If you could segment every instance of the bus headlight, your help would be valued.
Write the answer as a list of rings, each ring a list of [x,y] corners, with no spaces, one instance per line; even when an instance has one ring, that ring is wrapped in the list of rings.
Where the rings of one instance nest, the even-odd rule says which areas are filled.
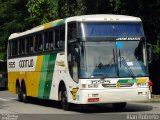
[[[137,83],[137,87],[148,87],[148,83]]]
[[[98,84],[88,84],[88,88],[98,88]]]
[[[82,88],[86,88],[86,84],[82,84]]]
[[[82,88],[98,88],[98,84],[82,84]]]

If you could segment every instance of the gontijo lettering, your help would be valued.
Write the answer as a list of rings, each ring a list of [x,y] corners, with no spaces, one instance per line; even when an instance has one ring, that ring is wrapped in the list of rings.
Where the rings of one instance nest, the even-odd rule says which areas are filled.
[[[24,68],[33,67],[34,65],[34,60],[32,59],[28,60],[20,60],[19,62],[19,66],[20,68]]]

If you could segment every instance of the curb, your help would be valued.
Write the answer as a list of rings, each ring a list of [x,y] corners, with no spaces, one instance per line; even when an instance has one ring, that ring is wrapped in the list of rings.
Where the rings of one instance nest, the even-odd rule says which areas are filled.
[[[151,99],[148,101],[155,102],[160,102],[160,95],[152,95]]]

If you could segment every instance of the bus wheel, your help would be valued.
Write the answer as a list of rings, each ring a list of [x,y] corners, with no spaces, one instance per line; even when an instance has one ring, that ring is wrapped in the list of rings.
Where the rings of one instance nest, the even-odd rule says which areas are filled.
[[[123,102],[125,103],[114,103],[112,104],[114,109],[118,110],[122,110],[126,107],[127,103]]]
[[[16,92],[18,96],[18,101],[22,102],[22,95],[20,86],[17,85],[16,88]]]
[[[24,83],[21,88],[22,96],[22,100],[25,104],[26,103],[28,102],[28,98],[26,94],[26,87]]]
[[[70,104],[68,102],[67,92],[65,87],[62,87],[62,89],[60,91],[61,105],[63,110],[67,111],[70,110]]]

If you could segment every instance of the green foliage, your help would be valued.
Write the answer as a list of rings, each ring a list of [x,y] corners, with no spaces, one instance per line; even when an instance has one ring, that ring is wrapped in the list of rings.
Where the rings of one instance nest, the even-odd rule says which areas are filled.
[[[34,26],[60,18],[64,18],[72,16],[88,14],[120,14],[136,16],[141,18],[143,22],[145,34],[146,36],[147,42],[153,44],[154,52],[155,56],[159,57],[160,55],[159,49],[160,33],[160,24],[159,26],[160,19],[159,14],[160,16],[160,1],[158,0],[0,0],[0,48],[6,49],[7,41],[8,37],[11,33],[23,31]]]
[[[82,15],[86,13],[86,11],[85,0],[59,0],[58,3],[58,16],[62,18],[70,17],[71,16]]]
[[[1,56],[0,58],[6,59],[6,55],[7,41],[10,34],[15,32],[19,32],[25,30],[28,25],[27,19],[29,19],[26,17],[30,15],[27,12],[27,8],[25,6],[27,2],[27,0],[0,0],[0,56]]]
[[[55,19],[57,16],[58,6],[57,8],[58,1],[56,0],[29,0],[27,4],[28,10],[28,11],[30,14],[31,20],[32,18],[35,22],[36,23],[41,24],[47,22],[48,22]]]
[[[85,9],[86,9],[84,4],[85,2],[85,0],[29,0],[27,6],[28,7],[28,11],[30,14],[31,19],[34,19],[36,24],[41,24],[54,20],[54,19],[63,18],[76,15],[80,15],[85,14]]]
[[[156,44],[154,45],[153,46],[153,52],[155,56],[154,59],[157,60],[159,59],[160,55],[160,36],[158,36],[158,39]]]

